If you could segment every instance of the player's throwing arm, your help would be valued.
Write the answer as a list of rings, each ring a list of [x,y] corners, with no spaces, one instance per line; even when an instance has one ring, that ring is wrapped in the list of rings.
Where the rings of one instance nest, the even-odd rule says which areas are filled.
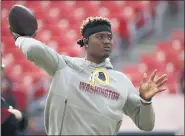
[[[37,21],[35,17],[31,11],[27,8],[23,6],[19,5],[14,5],[10,11],[8,19],[9,23],[9,30],[15,41],[16,46],[20,48],[27,58],[29,60],[33,62],[38,66],[41,68],[42,68],[51,76],[53,76],[58,69],[62,68],[66,65],[62,58],[52,49],[48,47],[41,42],[37,40],[33,39],[36,35],[38,27]]]

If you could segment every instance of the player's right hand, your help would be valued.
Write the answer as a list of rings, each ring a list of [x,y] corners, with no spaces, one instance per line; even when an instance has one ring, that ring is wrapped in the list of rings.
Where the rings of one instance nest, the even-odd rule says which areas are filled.
[[[19,110],[15,109],[14,110],[12,106],[9,106],[9,107],[8,111],[13,114],[14,114],[16,119],[19,121],[21,121],[23,117],[21,112]]]
[[[15,33],[10,29],[12,28],[9,28],[9,31],[12,36],[14,39],[15,41],[20,35],[16,33]]]
[[[20,35],[19,34],[12,31],[10,27],[9,26],[9,31],[12,36],[14,39],[15,41],[18,37],[22,36]],[[30,37],[34,38],[36,36],[37,32],[36,30],[35,33]]]

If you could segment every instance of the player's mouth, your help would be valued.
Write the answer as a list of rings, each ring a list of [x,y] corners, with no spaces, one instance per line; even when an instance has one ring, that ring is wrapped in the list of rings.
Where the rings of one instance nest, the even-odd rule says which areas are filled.
[[[107,46],[104,46],[104,50],[109,51],[111,50],[111,47]]]

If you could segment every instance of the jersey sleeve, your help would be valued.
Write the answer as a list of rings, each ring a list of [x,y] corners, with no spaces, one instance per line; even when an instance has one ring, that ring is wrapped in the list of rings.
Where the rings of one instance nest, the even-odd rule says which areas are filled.
[[[28,60],[33,62],[39,67],[45,70],[50,76],[54,76],[55,72],[60,69],[63,69],[66,65],[66,63],[63,57],[61,56],[55,51],[47,46],[43,43],[33,38],[27,37],[19,37],[18,39],[17,37],[16,43],[15,41],[16,46],[20,48]]]
[[[128,93],[126,102],[123,109],[124,113],[131,118],[138,128],[145,131],[150,131],[154,128],[155,120],[155,115],[152,104],[143,104],[141,101],[141,99],[138,92],[129,79],[126,76],[126,84]]]

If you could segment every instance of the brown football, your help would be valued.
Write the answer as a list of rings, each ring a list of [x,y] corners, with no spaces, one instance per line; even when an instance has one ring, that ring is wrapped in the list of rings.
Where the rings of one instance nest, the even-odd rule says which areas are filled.
[[[34,33],[38,28],[38,24],[36,18],[32,12],[31,11],[31,10],[24,6],[20,5],[14,5],[11,9],[9,13],[8,20],[10,27],[11,31],[12,31],[19,34],[19,35],[24,36],[32,36]]]

